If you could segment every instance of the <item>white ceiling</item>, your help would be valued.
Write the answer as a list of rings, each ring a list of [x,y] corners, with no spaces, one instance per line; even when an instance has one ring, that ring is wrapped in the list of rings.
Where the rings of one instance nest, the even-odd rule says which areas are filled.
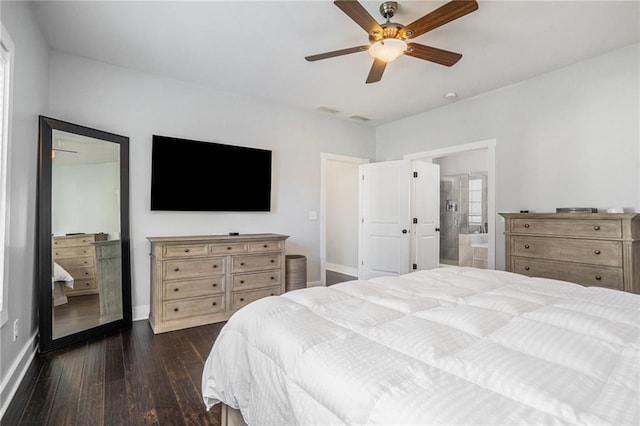
[[[369,124],[375,126],[450,103],[443,94],[456,91],[459,100],[509,85],[608,51],[640,41],[640,1],[479,1],[479,10],[416,38],[412,41],[464,54],[462,59],[451,68],[404,56],[389,64],[380,83],[364,84],[373,59],[364,52],[313,62],[303,59],[308,55],[367,44],[367,33],[329,0],[313,1],[139,1],[42,1],[34,2],[33,9],[51,48],[83,57],[199,84],[281,105],[310,110],[322,106],[339,110],[335,117],[363,116],[372,119]],[[399,1],[399,9],[392,21],[406,25],[442,5],[443,1]],[[378,11],[381,1],[362,1],[365,8],[380,22],[384,21]]]

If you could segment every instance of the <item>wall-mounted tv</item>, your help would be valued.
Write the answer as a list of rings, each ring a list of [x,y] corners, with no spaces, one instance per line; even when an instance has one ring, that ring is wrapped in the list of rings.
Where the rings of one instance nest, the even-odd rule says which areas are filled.
[[[268,150],[154,135],[152,151],[151,196],[151,210],[162,211],[217,211],[262,212],[271,211],[271,185],[272,151]]]

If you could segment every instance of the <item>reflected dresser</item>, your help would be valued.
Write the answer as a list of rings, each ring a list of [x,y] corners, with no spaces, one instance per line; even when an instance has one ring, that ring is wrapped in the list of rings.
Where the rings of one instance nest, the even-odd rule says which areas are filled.
[[[74,279],[74,288],[65,288],[64,292],[67,297],[92,294],[98,294],[99,290],[97,282],[96,263],[96,253],[93,244],[96,240],[96,234],[76,234],[78,235],[58,236],[52,237],[52,252],[53,260],[68,272]]]
[[[500,213],[505,219],[505,270],[535,277],[543,277],[573,282],[588,286],[598,286],[640,294],[640,214],[634,213],[607,214],[600,213]]]
[[[249,303],[264,297],[279,295],[285,292],[285,243],[287,235],[259,234],[176,237],[147,237],[151,244],[151,293],[149,321],[154,333],[159,333],[212,323],[226,321],[237,310]]]

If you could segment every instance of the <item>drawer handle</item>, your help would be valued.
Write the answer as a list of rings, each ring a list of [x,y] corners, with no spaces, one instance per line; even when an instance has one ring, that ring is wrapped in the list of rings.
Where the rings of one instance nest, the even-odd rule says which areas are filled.
[[[262,246],[264,247],[262,248],[268,248],[268,245],[266,244]]]
[[[524,247],[525,249],[529,249],[531,247],[527,244],[525,244]]]
[[[190,252],[190,248],[189,250],[188,248],[184,250],[185,253],[189,253]]]
[[[273,263],[276,261],[273,259],[271,259],[270,262]]]
[[[244,280],[241,280],[240,283],[243,284],[244,282]]]
[[[272,293],[269,295],[273,296],[276,294]]]
[[[174,271],[177,272],[179,271],[179,268],[175,268]]]
[[[599,275],[596,275],[595,278],[595,279],[599,281],[603,278]]]
[[[217,306],[215,305],[218,303],[214,302],[212,304],[213,306]]]
[[[213,268],[217,268],[218,266],[219,265],[215,264],[214,263]]]
[[[179,310],[180,309],[176,307],[175,309],[174,307],[174,312],[178,312]]]
[[[600,250],[596,250],[595,249],[594,254],[599,255],[601,254],[601,251]]]
[[[227,250],[232,250],[232,247],[227,247]]]
[[[213,283],[212,287],[213,285],[213,287],[217,287],[217,283]]]
[[[529,228],[531,226],[528,224],[524,224],[525,229],[526,228]]]
[[[86,286],[90,286],[90,283],[85,283]]]
[[[179,290],[179,288],[174,288],[174,292],[178,292]]]
[[[89,275],[89,273],[87,272],[85,272],[85,275]]]
[[[594,225],[594,230],[596,230],[596,231],[600,230],[600,226],[596,225],[595,227]]]
[[[241,303],[243,300],[244,302],[244,298],[240,298]]]
[[[272,280],[276,279],[272,276],[269,278]]]
[[[241,262],[240,265],[243,266],[246,264],[243,262]]]
[[[524,269],[528,271],[529,269],[530,271],[530,267],[529,266],[525,266],[525,268]]]

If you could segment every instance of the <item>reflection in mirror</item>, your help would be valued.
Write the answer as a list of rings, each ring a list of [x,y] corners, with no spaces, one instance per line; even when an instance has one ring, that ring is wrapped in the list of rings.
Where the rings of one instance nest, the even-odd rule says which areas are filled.
[[[53,129],[51,157],[52,161],[51,229],[52,233],[52,256],[54,277],[53,298],[53,335],[54,339],[122,318],[122,307],[120,247],[119,162],[119,144]]]
[[[40,140],[38,186],[38,255],[40,310],[39,345],[42,353],[132,326],[131,298],[129,219],[129,162],[127,137],[47,117],[40,116]]]

